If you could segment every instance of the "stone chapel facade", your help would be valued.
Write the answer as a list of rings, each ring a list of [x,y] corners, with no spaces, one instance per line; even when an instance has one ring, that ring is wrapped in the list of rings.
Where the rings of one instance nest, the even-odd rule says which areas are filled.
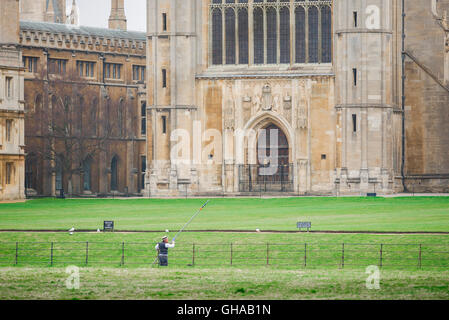
[[[190,0],[147,0],[147,70],[148,127],[152,134],[147,140],[148,160],[147,195],[167,195],[221,193],[235,195],[268,192],[299,194],[365,194],[371,192],[388,194],[413,189],[423,191],[449,191],[448,130],[447,122],[449,112],[447,20],[448,1],[406,1],[404,8],[406,38],[402,50],[402,0]],[[277,152],[276,170],[270,175],[260,173],[274,159],[267,159],[267,149],[257,147],[261,142],[259,129],[267,129],[264,138],[273,130],[279,134],[274,148]],[[402,97],[402,75],[404,75],[404,104]]]

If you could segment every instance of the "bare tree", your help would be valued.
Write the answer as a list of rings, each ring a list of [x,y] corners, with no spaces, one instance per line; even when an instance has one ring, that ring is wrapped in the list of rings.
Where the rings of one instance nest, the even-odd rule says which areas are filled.
[[[40,112],[36,111],[35,121],[39,121],[41,144],[35,147],[30,146],[30,151],[39,155],[50,163],[51,170],[55,171],[57,164],[62,171],[68,185],[72,185],[74,175],[83,173],[84,162],[88,159],[94,159],[100,151],[105,151],[111,134],[111,124],[107,115],[103,116],[98,103],[101,98],[101,91],[99,87],[91,84],[85,79],[80,78],[76,72],[68,72],[63,75],[54,76],[46,81],[42,81],[42,90],[47,98]]]

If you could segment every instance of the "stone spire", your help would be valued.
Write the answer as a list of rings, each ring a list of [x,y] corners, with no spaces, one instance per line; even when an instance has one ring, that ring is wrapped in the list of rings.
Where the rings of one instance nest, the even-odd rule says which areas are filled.
[[[77,7],[76,0],[73,0],[72,5],[71,11],[67,21],[67,24],[79,26],[79,8]]]
[[[111,13],[109,19],[109,29],[117,29],[126,31],[127,29],[127,22],[125,14],[124,5],[124,0],[111,0]]]
[[[45,17],[46,15],[45,20],[49,22],[55,22],[55,12],[53,2],[53,0],[50,0],[48,3],[48,8],[47,6]]]

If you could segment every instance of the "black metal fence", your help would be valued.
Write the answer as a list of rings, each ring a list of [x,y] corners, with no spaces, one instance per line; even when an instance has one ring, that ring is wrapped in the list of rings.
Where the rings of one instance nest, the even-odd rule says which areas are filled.
[[[265,175],[261,170],[267,169],[269,165],[239,165],[239,192],[294,192],[293,183],[293,172],[294,168],[293,164],[287,164],[285,165],[278,165],[273,174]]]
[[[376,265],[380,267],[405,268],[439,268],[443,269],[449,267],[449,244],[390,244],[336,243],[272,243],[258,244],[230,243],[228,244],[177,244],[176,248],[169,250],[169,264],[176,266],[205,266],[209,267],[218,266],[279,266],[304,268],[313,267],[334,267],[338,268],[355,267],[365,267],[369,265]],[[66,265],[89,266],[158,266],[154,263],[156,256],[155,243],[107,242],[0,242],[0,266],[62,266]]]

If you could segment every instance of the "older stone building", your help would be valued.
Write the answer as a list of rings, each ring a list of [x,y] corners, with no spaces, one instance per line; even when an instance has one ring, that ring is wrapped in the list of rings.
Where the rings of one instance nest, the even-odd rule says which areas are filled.
[[[25,198],[24,187],[24,161],[25,157],[24,144],[24,74],[22,65],[21,52],[18,45],[19,37],[19,16],[18,12],[19,4],[19,0],[2,0],[0,3],[0,200],[15,200]]]
[[[368,192],[392,193],[415,187],[415,180],[420,179],[422,190],[448,191],[448,146],[447,23],[448,0],[406,1],[405,8],[399,0],[147,0],[148,23],[147,58],[148,80],[148,157],[147,195],[171,195],[205,193],[245,194],[265,191],[301,194],[364,194]],[[405,16],[405,43],[402,51],[402,12]]]
[[[75,0],[70,15],[66,16],[66,0],[27,1],[6,0],[1,2],[0,65],[1,70],[0,193],[3,198],[21,198],[26,189],[28,195],[56,195],[62,189],[74,195],[142,194],[152,196],[202,195],[210,194],[244,195],[268,192],[279,194],[363,194],[374,192],[387,194],[404,191],[449,192],[449,132],[449,0],[147,0],[147,33],[128,31],[123,0],[112,0],[108,29],[79,26]],[[20,31],[17,16],[20,7],[21,22]]]
[[[110,29],[95,28],[37,21],[20,21],[20,46],[23,57],[25,84],[26,127],[25,138],[27,156],[25,180],[27,195],[60,195],[60,189],[72,195],[83,195],[140,194],[144,186],[144,174],[146,169],[145,118],[146,95],[145,90],[145,61],[146,44],[145,33],[126,31],[126,19],[123,15],[124,21],[120,26],[112,24]],[[115,12],[123,9],[117,1],[113,1],[111,17],[116,16]]]

